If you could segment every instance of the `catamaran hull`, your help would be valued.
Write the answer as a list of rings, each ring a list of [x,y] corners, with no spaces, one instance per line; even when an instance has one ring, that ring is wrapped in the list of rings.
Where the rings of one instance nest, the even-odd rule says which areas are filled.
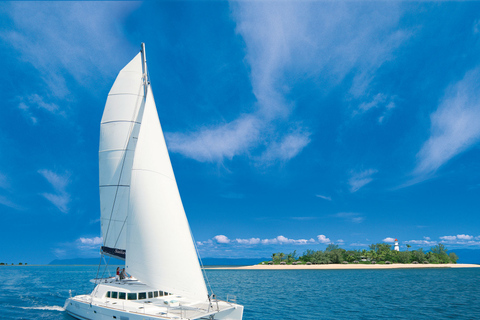
[[[124,320],[153,320],[164,319],[186,320],[203,319],[208,320],[212,319],[225,320],[242,320],[243,314],[243,306],[236,304],[236,308],[227,310],[221,311],[213,315],[211,319],[209,315],[195,318],[170,317],[151,315],[139,312],[118,310],[111,308],[79,301],[72,298],[66,300],[64,308],[67,313],[75,319],[84,320],[109,320],[113,319]]]

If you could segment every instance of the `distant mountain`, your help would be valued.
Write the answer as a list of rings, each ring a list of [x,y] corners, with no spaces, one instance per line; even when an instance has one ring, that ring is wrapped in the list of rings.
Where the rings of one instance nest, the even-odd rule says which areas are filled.
[[[480,264],[480,249],[450,249],[447,253],[454,252],[459,258],[457,262],[457,263],[474,264]]]
[[[100,258],[76,258],[72,259],[56,259],[50,262],[49,265],[98,265]],[[110,258],[109,263],[109,265],[124,265],[124,261],[113,258]],[[105,264],[102,258],[102,265]]]
[[[203,258],[202,261],[204,266],[220,265],[225,266],[253,265],[264,261],[271,260],[268,258],[210,258]],[[76,258],[74,259],[57,259],[50,262],[49,265],[98,265],[100,258]],[[124,261],[112,258],[109,261],[109,265],[125,265]],[[102,265],[104,262],[102,259]]]

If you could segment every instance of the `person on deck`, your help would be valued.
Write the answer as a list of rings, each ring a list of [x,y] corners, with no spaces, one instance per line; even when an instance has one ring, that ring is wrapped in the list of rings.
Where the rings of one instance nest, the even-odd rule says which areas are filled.
[[[126,268],[123,268],[121,274],[120,273],[120,278],[121,280],[125,279],[129,277],[126,272],[125,269]]]
[[[121,268],[117,267],[116,272],[115,280],[120,280],[120,269]]]

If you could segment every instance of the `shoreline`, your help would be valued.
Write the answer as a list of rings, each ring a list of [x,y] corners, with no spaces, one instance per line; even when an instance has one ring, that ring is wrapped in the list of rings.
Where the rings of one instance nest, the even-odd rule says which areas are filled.
[[[215,270],[352,270],[356,269],[371,270],[398,269],[413,269],[436,268],[480,268],[480,264],[387,264],[322,264],[320,265],[263,265],[241,266],[205,266],[204,269]]]

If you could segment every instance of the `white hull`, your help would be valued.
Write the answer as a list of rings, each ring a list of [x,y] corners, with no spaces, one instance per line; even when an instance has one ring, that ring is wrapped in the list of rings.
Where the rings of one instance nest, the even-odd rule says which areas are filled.
[[[197,302],[180,296],[172,295],[161,297],[150,298],[133,301],[122,299],[109,298],[106,296],[108,291],[135,292],[148,291],[152,289],[139,282],[135,282],[128,284],[120,281],[106,284],[99,284],[90,295],[80,295],[72,297],[66,300],[65,309],[68,314],[77,319],[84,320],[101,320],[105,319],[132,320],[175,319],[178,320],[210,319],[227,320],[241,320],[243,315],[243,307],[232,302],[217,300],[212,300],[212,302]]]

